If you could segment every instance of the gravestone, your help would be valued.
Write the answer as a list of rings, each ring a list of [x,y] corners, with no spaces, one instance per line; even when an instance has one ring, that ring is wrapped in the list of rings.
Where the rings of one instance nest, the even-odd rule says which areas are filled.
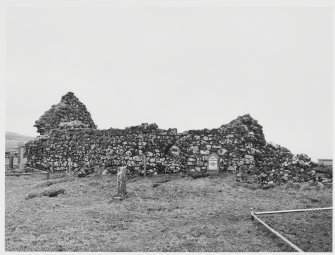
[[[119,167],[117,173],[117,193],[115,197],[114,195],[114,199],[118,199],[120,200],[124,198],[126,194],[126,181],[127,167],[125,166],[121,167]]]
[[[219,171],[219,156],[215,153],[214,153],[210,155],[208,159],[207,173],[211,175],[218,175]]]
[[[24,170],[24,166],[26,162],[25,163],[26,159],[25,161],[24,158],[25,147],[24,143],[20,143],[18,144],[19,146],[18,150],[19,152],[19,170],[22,171]]]

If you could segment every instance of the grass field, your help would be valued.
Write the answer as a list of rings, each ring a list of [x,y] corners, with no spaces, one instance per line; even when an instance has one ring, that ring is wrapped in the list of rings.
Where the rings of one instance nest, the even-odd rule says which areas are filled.
[[[332,211],[316,211],[312,212],[304,212],[284,214],[268,215],[261,217],[265,222],[277,231],[289,238],[292,243],[299,244],[300,248],[304,251],[309,252],[316,252],[321,251],[325,252],[333,250],[332,249],[331,235],[332,231]]]
[[[113,200],[116,190],[116,176],[91,177],[87,178],[71,178],[44,180],[40,177],[6,177],[5,242],[7,251],[148,251],[233,252],[276,252],[293,250],[250,218],[250,207],[257,211],[322,207],[332,207],[332,189],[328,188],[319,191],[313,190],[299,190],[287,189],[283,186],[268,190],[251,189],[246,186],[235,183],[232,175],[223,175],[213,178],[208,177],[195,179],[178,174],[167,176],[157,176],[144,179],[140,177],[130,178],[127,184],[128,197],[122,201]],[[279,217],[262,216],[265,221],[274,226],[298,246],[309,251],[331,251],[332,231],[331,233],[332,215],[321,212],[311,216],[300,214],[293,217]],[[43,192],[62,189],[66,192],[54,197],[42,196]]]

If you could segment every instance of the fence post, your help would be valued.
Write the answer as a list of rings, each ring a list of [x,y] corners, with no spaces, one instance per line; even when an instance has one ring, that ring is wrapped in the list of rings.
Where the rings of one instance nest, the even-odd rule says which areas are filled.
[[[147,155],[143,154],[143,158],[144,170],[144,178],[146,175],[146,167],[147,163],[146,160],[146,156]]]
[[[68,160],[69,171],[69,175],[71,175],[72,167],[72,162],[70,157]]]
[[[9,162],[9,168],[12,169],[14,168],[14,156],[12,155],[10,155]]]
[[[116,199],[120,199],[120,200],[124,198],[126,194],[126,183],[127,167],[125,166],[118,168],[117,177],[117,192],[116,196],[113,197]]]

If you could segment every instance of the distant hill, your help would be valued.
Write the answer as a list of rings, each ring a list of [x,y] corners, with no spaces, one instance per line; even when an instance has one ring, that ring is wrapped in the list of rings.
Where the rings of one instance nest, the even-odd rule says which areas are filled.
[[[7,132],[6,130],[5,135],[5,147],[6,151],[9,150],[14,149],[18,147],[18,143],[22,142],[25,143],[29,141],[30,140],[34,139],[35,137],[23,135],[12,132]]]

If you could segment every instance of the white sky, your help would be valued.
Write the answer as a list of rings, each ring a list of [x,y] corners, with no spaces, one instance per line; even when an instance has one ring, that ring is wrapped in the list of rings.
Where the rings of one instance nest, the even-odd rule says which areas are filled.
[[[313,158],[332,158],[332,8],[305,7],[177,7],[116,7],[55,7],[24,7],[7,9],[6,130],[28,135],[37,135],[33,123],[52,105],[58,103],[64,94],[71,90],[85,104],[99,128],[122,128],[147,122],[156,122],[160,128],[176,128],[180,131],[191,129],[216,128],[231,121],[238,116],[249,113],[262,125],[266,139],[286,147],[294,153],[306,153]]]

